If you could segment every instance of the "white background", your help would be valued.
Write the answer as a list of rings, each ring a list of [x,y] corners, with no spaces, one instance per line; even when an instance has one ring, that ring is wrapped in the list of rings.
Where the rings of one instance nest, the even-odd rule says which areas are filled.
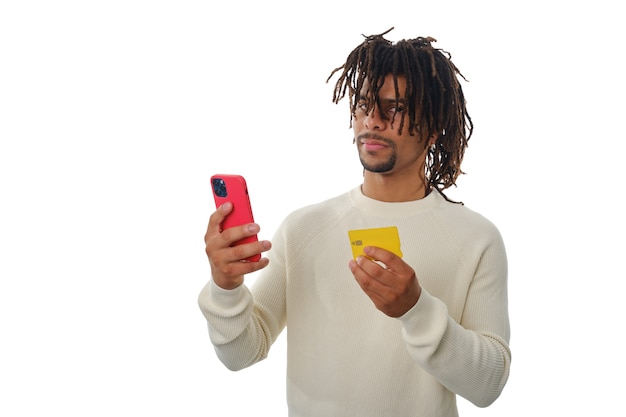
[[[463,85],[476,128],[467,153],[463,176],[450,194],[491,219],[502,231],[509,254],[513,365],[510,380],[500,399],[486,410],[459,400],[462,416],[543,415],[617,415],[623,404],[624,345],[619,334],[623,331],[623,175],[624,139],[623,23],[615,2],[313,1],[306,4],[276,0],[231,2],[177,1],[3,1],[0,15],[0,415],[135,416],[287,415],[284,396],[285,338],[279,339],[266,361],[236,374],[226,370],[214,355],[196,299],[210,275],[202,238],[212,206],[208,178],[214,171],[246,175],[262,238],[269,239],[281,219],[295,208],[334,196],[360,184],[361,170],[352,143],[347,103],[332,104],[327,76],[367,34],[380,33],[395,25],[389,40],[433,35],[470,81]]]

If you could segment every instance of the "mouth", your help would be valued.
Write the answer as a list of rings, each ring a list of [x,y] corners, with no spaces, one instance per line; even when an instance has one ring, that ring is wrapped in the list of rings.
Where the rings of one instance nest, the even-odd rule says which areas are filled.
[[[388,139],[376,136],[377,137],[367,134],[357,137],[358,142],[363,148],[364,150],[369,151],[379,151],[391,147],[390,141]]]

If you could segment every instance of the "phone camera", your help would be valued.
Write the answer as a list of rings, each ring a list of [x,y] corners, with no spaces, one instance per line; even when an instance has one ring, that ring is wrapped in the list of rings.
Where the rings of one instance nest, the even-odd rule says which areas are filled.
[[[227,192],[226,185],[223,179],[219,178],[215,178],[212,180],[212,184],[215,195],[219,197],[225,197],[227,196]]]

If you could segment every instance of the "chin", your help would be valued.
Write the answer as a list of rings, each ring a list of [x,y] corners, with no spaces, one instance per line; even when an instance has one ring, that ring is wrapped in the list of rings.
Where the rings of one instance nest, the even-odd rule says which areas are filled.
[[[364,169],[364,170],[375,173],[388,173],[394,169],[396,160],[394,159],[388,161],[375,164],[369,163],[361,158],[361,163]]]
[[[385,167],[375,167],[363,165],[364,170],[368,171],[369,172],[383,174],[391,173],[393,167],[390,168],[385,166]]]

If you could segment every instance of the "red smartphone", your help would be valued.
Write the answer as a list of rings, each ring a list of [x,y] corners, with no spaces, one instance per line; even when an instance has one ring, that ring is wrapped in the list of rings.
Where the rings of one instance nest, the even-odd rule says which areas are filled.
[[[252,210],[247,185],[244,177],[240,175],[216,174],[211,177],[211,184],[216,208],[229,201],[233,204],[233,208],[231,212],[223,221],[221,226],[223,230],[236,226],[254,222]],[[232,246],[246,243],[258,241],[258,236],[254,235],[237,241]],[[246,261],[255,262],[261,259],[260,253],[245,259]]]

